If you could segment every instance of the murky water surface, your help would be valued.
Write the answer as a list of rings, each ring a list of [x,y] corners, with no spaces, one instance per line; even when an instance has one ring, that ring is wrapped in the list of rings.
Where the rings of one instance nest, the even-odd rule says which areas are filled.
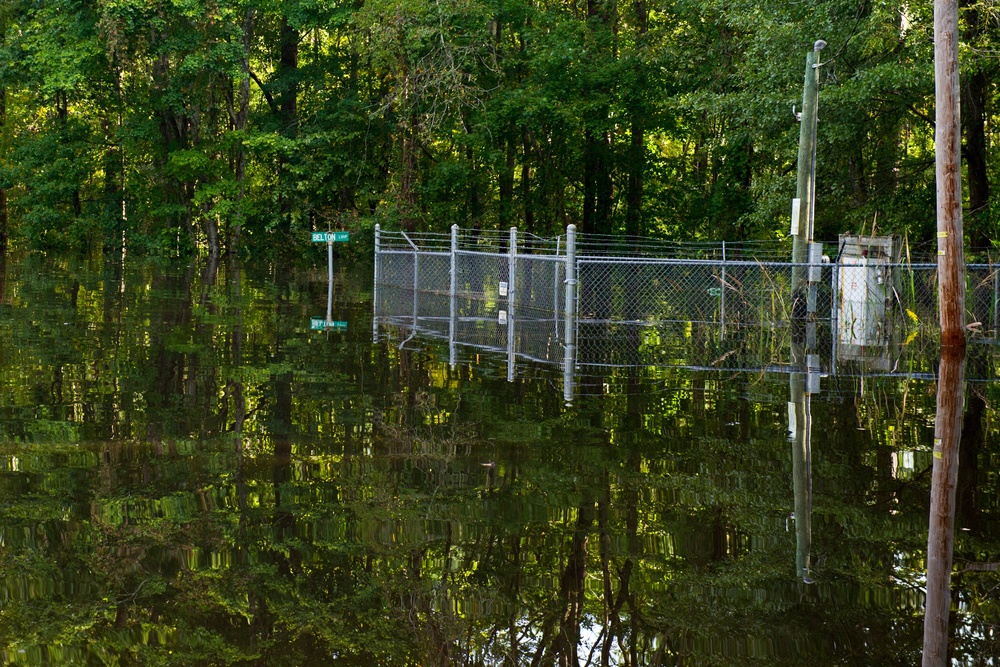
[[[936,387],[932,377],[904,377],[908,370],[934,373],[937,363],[905,351],[883,365],[896,377],[871,377],[823,358],[821,388],[799,412],[788,404],[797,378],[784,367],[792,350],[778,337],[742,346],[760,357],[744,372],[718,360],[736,343],[680,327],[660,366],[582,369],[570,405],[564,401],[561,368],[521,362],[511,383],[505,356],[464,348],[452,368],[446,343],[387,329],[373,342],[371,265],[339,265],[335,277],[332,319],[348,323],[331,331],[310,330],[311,318],[326,316],[326,273],[278,266],[173,266],[130,260],[124,268],[34,257],[6,263],[0,311],[0,654],[7,665],[289,665],[611,664],[618,665],[914,665],[921,655]],[[994,664],[1000,651],[1000,540],[995,382],[969,382],[958,481],[949,650],[957,664]],[[996,362],[981,353],[968,361],[967,378],[994,378]]]

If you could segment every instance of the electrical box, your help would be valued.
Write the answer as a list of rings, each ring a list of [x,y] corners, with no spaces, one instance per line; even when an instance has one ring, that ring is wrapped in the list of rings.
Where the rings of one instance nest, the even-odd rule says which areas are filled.
[[[841,359],[869,359],[871,354],[864,348],[887,345],[889,338],[889,316],[892,311],[892,305],[898,297],[897,275],[900,256],[900,242],[897,236],[870,237],[854,235],[841,235],[839,241],[839,263],[836,288],[837,302],[838,339]]]

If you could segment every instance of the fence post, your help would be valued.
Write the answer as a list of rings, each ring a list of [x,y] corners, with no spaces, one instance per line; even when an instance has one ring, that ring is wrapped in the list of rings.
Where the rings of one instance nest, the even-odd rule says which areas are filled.
[[[511,226],[509,240],[508,291],[507,339],[508,357],[508,364],[507,381],[512,382],[514,378],[515,354],[516,348],[514,339],[515,333],[514,325],[516,289],[515,279],[516,273],[517,235],[517,228]]]
[[[571,224],[567,226],[565,270],[564,334],[564,400],[568,403],[572,401],[573,393],[573,375],[575,360],[575,345],[576,287],[577,283],[576,264],[576,226]]]
[[[842,297],[840,286],[841,276],[840,270],[841,264],[841,259],[839,251],[831,266],[831,301],[830,324],[831,346],[831,356],[830,371],[832,375],[837,375],[837,363],[839,336],[839,316],[841,307]]]
[[[726,245],[725,241],[722,241],[722,258],[721,281],[720,303],[721,313],[721,335],[724,339],[725,333],[725,297],[727,281],[726,280]]]
[[[994,265],[993,270],[993,284],[994,288],[993,311],[993,323],[994,341],[998,340],[998,316],[997,309],[1000,304],[997,299],[1000,299],[1000,277],[1000,271]]]
[[[418,309],[419,279],[419,256],[417,247],[406,233],[401,231],[400,233],[411,247],[413,256],[413,321],[414,331],[416,331],[418,320]]]
[[[449,331],[449,364],[453,370],[456,364],[456,349],[455,345],[457,306],[456,300],[457,294],[457,257],[459,226],[454,223],[451,228],[450,284],[450,308]]]
[[[374,255],[374,270],[373,293],[373,343],[378,343],[378,287],[381,277],[380,264],[381,260],[380,256],[381,248],[381,232],[380,225],[376,223],[375,228]]]
[[[559,339],[559,286],[559,267],[558,262],[553,264],[554,268],[553,273],[553,299],[554,321],[554,332],[555,340]],[[556,237],[556,247],[555,256],[559,257],[561,249],[561,235]]]

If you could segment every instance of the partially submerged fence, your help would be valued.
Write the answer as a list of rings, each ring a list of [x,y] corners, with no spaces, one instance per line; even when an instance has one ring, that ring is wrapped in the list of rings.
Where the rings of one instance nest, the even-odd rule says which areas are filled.
[[[675,244],[646,239],[577,235],[572,225],[562,237],[542,238],[512,230],[502,233],[454,228],[448,234],[414,234],[376,229],[376,322],[397,323],[449,339],[449,343],[508,352],[510,374],[516,356],[571,365],[626,365],[633,360],[616,358],[605,343],[609,334],[632,339],[639,347],[663,325],[713,324],[723,335],[743,327],[782,327],[812,312],[830,324],[831,345],[847,357],[909,337],[915,330],[937,326],[937,269],[934,263],[893,262],[889,257],[862,256],[844,257],[834,245],[812,254],[810,264],[789,263],[790,248],[782,243],[706,244]],[[1000,276],[994,265],[968,265],[967,319],[984,332],[996,332]],[[810,297],[793,299],[792,279],[796,271],[810,278]]]

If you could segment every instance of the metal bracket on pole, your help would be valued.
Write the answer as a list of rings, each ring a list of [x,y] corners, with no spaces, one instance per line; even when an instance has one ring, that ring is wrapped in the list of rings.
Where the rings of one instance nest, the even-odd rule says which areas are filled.
[[[806,359],[806,393],[812,395],[820,393],[820,375],[819,354],[807,354]]]
[[[808,247],[808,264],[807,281],[808,285],[807,300],[807,311],[810,316],[814,316],[817,309],[817,284],[820,280],[822,275],[822,243],[809,242]]]

